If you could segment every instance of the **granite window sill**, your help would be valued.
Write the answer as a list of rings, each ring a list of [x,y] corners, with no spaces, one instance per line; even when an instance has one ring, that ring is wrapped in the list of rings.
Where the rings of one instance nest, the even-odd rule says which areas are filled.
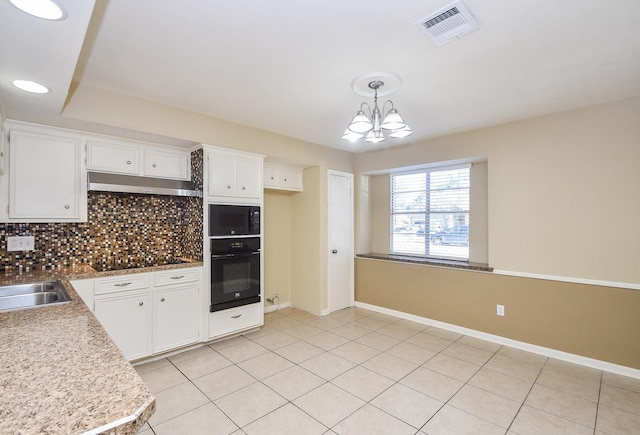
[[[361,258],[382,260],[413,264],[418,264],[432,266],[452,268],[488,272],[492,272],[493,268],[488,266],[488,264],[463,261],[449,260],[428,258],[412,256],[389,254],[380,254],[371,253],[367,254],[357,254],[355,258]]]

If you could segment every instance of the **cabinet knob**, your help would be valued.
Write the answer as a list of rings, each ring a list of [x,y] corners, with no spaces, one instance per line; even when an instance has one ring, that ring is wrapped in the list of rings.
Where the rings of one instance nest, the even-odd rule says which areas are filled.
[[[287,180],[285,177],[284,179],[285,183]]]
[[[132,162],[129,160],[125,163],[128,165],[131,165]]]
[[[139,306],[143,306],[144,304],[144,302],[139,302]]]
[[[243,186],[242,189],[243,190],[247,189]]]
[[[71,206],[67,204],[63,207],[66,209],[69,209],[70,207]]]
[[[227,189],[231,189],[231,185],[227,185]]]
[[[154,163],[153,165],[152,163],[152,167],[155,168],[158,166]]]
[[[161,299],[161,302],[164,302],[165,300],[165,299],[163,296]]]

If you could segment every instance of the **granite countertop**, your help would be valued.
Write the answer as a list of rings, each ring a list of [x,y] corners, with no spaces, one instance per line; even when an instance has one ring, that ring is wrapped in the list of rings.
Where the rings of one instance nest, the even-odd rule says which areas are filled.
[[[361,258],[399,262],[403,263],[418,264],[431,266],[452,268],[488,272],[492,272],[493,268],[483,263],[477,263],[465,261],[435,259],[423,257],[404,255],[372,253],[365,253],[363,254],[356,254],[356,258]]]
[[[122,354],[70,284],[68,279],[83,279],[103,276],[200,266],[201,262],[121,271],[98,272],[87,266],[40,272],[26,272],[15,275],[0,275],[0,285],[60,278],[71,298],[71,302],[0,313],[0,390],[0,433],[31,434],[135,434],[155,411],[155,399],[131,365]]]

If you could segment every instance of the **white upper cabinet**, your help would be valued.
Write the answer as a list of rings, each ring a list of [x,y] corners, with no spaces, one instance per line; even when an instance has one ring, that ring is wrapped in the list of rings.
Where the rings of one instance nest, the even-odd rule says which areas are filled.
[[[167,148],[148,144],[112,139],[107,140],[99,139],[88,139],[87,144],[87,168],[92,171],[162,178],[186,180],[190,180],[190,152],[187,150]]]
[[[181,179],[189,179],[190,173],[190,154],[185,152],[179,151],[158,150],[146,149],[144,152],[144,159],[145,165],[144,174],[147,176],[162,178]]]
[[[207,154],[207,177],[208,197],[213,198],[218,197],[224,200],[241,200],[249,199],[262,200],[262,174],[263,156],[206,146]]]
[[[140,162],[141,158],[141,153],[139,148],[134,146],[109,142],[105,142],[90,140],[87,141],[87,165],[89,170],[104,172],[111,172],[134,175],[139,175],[141,166]]]
[[[303,170],[302,168],[270,163],[264,163],[264,188],[295,191],[303,191]]]
[[[66,134],[62,131],[45,131],[32,125],[15,123],[9,125],[8,173],[1,177],[0,184],[2,191],[9,194],[2,194],[1,221],[8,222],[82,222],[87,220],[86,175],[82,161],[82,137]]]

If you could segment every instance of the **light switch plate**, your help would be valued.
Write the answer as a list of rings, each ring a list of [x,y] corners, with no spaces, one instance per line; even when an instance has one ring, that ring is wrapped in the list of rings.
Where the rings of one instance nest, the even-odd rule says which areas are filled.
[[[34,251],[34,236],[11,236],[7,238],[7,251]]]

